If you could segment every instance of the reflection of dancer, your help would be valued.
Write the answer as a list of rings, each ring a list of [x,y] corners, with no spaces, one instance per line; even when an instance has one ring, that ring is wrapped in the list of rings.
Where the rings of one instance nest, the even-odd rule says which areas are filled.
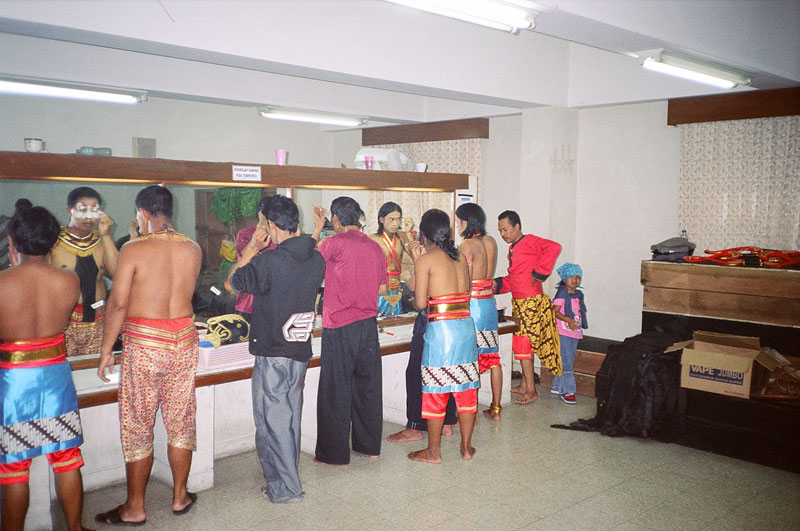
[[[499,355],[498,334],[498,317],[493,293],[492,282],[496,265],[497,245],[494,238],[486,234],[485,223],[486,218],[483,209],[475,203],[463,203],[456,211],[456,224],[464,240],[459,249],[466,259],[469,266],[471,282],[470,305],[470,313],[476,327],[476,334],[479,352],[479,366],[481,374],[490,369],[492,400],[490,408],[484,411],[484,415],[494,420],[500,420],[502,384],[502,367]]]
[[[378,232],[371,237],[380,245],[385,257],[385,265],[387,273],[387,294],[378,296],[378,315],[399,315],[402,311],[401,301],[402,297],[402,290],[400,286],[403,251],[403,243],[398,236],[398,232],[402,219],[402,209],[398,204],[391,202],[382,204],[378,214]]]
[[[122,372],[119,389],[120,430],[126,469],[128,495],[124,504],[96,516],[97,521],[107,524],[146,521],[144,496],[153,461],[153,426],[160,405],[168,440],[167,454],[174,481],[172,501],[173,514],[183,514],[193,506],[197,495],[187,492],[186,486],[196,439],[194,382],[198,356],[197,332],[193,323],[191,301],[201,264],[202,252],[196,243],[174,230],[171,220],[173,205],[172,195],[165,187],[150,185],[136,195],[137,220],[143,235],[123,246],[113,289],[109,300],[98,371],[99,378],[108,381],[104,368],[115,365],[111,348],[124,327]]]
[[[258,226],[266,231],[267,223],[267,217],[272,201],[278,196],[264,196],[260,201],[258,205],[258,224],[242,229],[237,233],[235,241],[237,256],[237,260],[241,259],[245,249],[251,242]],[[237,291],[235,295],[235,310],[250,323],[253,304],[253,295],[245,291]],[[276,243],[271,242],[268,246],[262,249],[262,251],[270,250],[277,247]]]
[[[512,387],[510,392],[523,395],[514,401],[518,404],[528,404],[538,398],[534,381],[532,356],[534,351],[544,365],[557,376],[561,376],[560,344],[550,298],[542,292],[542,283],[550,274],[562,247],[556,242],[532,235],[523,235],[520,219],[516,212],[508,210],[498,215],[498,229],[503,240],[510,245],[508,253],[508,275],[495,279],[498,293],[512,292],[512,314],[519,319],[519,329],[512,338],[512,348],[515,359],[520,360],[523,376],[520,386]]]
[[[277,197],[270,206],[266,231],[258,229],[242,256],[231,272],[228,285],[254,294],[254,307],[250,340],[250,352],[256,357],[252,380],[253,413],[256,427],[256,448],[267,484],[262,490],[273,503],[301,501],[304,495],[297,467],[300,453],[300,432],[303,401],[303,385],[308,361],[312,355],[311,340],[316,294],[324,274],[325,264],[321,255],[315,250],[316,242],[310,236],[295,236],[299,223],[299,211],[293,201],[285,197]],[[274,251],[258,255],[270,243],[277,244]]]
[[[79,275],[81,287],[81,296],[71,315],[69,326],[66,331],[66,347],[68,356],[80,354],[96,354],[100,351],[106,293],[103,276],[114,277],[118,254],[117,248],[109,233],[114,220],[100,210],[100,197],[97,191],[88,187],[78,187],[68,194],[66,209],[70,216],[70,223],[61,229],[56,245],[52,249],[49,256],[50,263],[58,267],[73,270]]]
[[[48,266],[45,257],[58,238],[59,226],[54,216],[43,207],[32,207],[28,200],[18,200],[16,212],[9,223],[11,269],[0,272],[0,337],[0,424],[0,488],[2,529],[23,529],[29,504],[29,472],[32,458],[45,454],[53,469],[57,495],[70,530],[80,530],[83,499],[81,468],[83,462],[79,446],[83,440],[76,393],[70,366],[65,357],[64,336],[70,313],[80,294],[80,283],[76,273]]]
[[[423,236],[422,246],[413,244],[410,250],[415,258],[415,306],[421,310],[427,308],[428,325],[424,335],[424,347],[422,361],[422,416],[428,422],[428,448],[408,454],[410,460],[432,463],[442,463],[440,446],[446,405],[451,394],[455,398],[461,431],[461,459],[471,459],[475,451],[471,444],[471,436],[477,410],[477,390],[480,385],[475,329],[469,310],[469,270],[465,259],[458,252],[450,238],[451,233],[449,216],[441,210],[431,209],[424,214],[420,223],[420,230]]]

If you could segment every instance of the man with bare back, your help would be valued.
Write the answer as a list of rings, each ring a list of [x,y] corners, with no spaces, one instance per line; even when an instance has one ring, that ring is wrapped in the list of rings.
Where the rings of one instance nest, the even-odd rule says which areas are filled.
[[[479,367],[481,374],[490,369],[492,400],[491,407],[483,412],[485,416],[493,420],[501,420],[502,367],[499,355],[498,330],[498,317],[494,298],[493,281],[497,255],[497,245],[493,237],[486,234],[485,224],[486,218],[483,209],[475,203],[464,203],[456,209],[456,226],[464,240],[458,249],[466,260],[469,267],[471,281],[470,304],[470,313],[476,327],[476,336],[479,355]]]
[[[69,364],[66,360],[63,333],[69,321],[70,313],[80,294],[80,282],[76,273],[47,265],[46,256],[58,237],[59,226],[55,217],[43,207],[33,207],[27,199],[19,199],[15,213],[8,224],[10,257],[13,268],[0,272],[0,366],[0,526],[4,530],[23,530],[29,503],[29,471],[33,457],[45,455],[53,468],[57,495],[71,531],[80,530],[83,499],[81,468],[83,462],[79,446],[83,440],[76,393]]]
[[[88,187],[77,187],[68,194],[66,210],[70,217],[69,224],[61,229],[56,243],[50,251],[49,262],[54,266],[75,271],[80,279],[80,297],[72,312],[68,328],[65,333],[67,356],[99,353],[102,338],[105,300],[107,294],[103,278],[105,276],[114,277],[118,255],[116,246],[109,233],[114,221],[100,209],[101,200],[97,191]]]
[[[159,403],[168,437],[168,455],[173,477],[172,509],[174,514],[186,514],[197,500],[196,494],[187,492],[186,485],[192,458],[192,451],[196,450],[195,397],[194,383],[198,356],[198,337],[192,318],[193,313],[191,301],[201,264],[201,250],[195,242],[174,230],[171,220],[173,196],[164,186],[151,185],[140,191],[136,198],[136,217],[142,235],[123,246],[107,311],[98,375],[107,382],[106,368],[114,368],[112,347],[121,330],[123,340],[122,371],[119,389],[120,432],[126,468],[128,494],[124,504],[96,516],[98,523],[113,524],[146,522],[144,496],[153,461],[153,427]]]
[[[477,408],[477,390],[480,385],[475,327],[470,315],[469,302],[470,277],[467,263],[452,243],[449,216],[441,210],[431,209],[424,214],[420,223],[422,243],[412,244],[410,251],[415,261],[415,306],[420,310],[427,309],[428,324],[424,336],[424,347],[422,361],[422,417],[427,419],[428,435],[428,448],[408,454],[410,460],[431,463],[442,463],[440,444],[447,402],[452,393],[456,403],[461,434],[461,459],[470,460],[475,452],[471,440]]]

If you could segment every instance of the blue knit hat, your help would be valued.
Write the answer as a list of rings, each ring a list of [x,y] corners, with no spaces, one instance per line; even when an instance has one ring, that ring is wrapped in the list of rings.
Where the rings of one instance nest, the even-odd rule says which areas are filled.
[[[565,281],[566,279],[576,275],[580,276],[582,280],[583,275],[581,267],[577,264],[571,263],[563,263],[557,270],[557,272],[562,281]]]

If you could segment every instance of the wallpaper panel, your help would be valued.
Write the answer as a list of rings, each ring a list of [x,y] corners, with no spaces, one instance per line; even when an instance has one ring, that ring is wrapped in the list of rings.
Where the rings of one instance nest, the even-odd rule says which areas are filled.
[[[370,146],[378,148],[395,149],[403,152],[415,162],[423,162],[428,164],[427,172],[464,173],[476,177],[478,182],[477,189],[480,190],[481,169],[482,165],[480,139],[457,140]],[[453,210],[452,193],[377,191],[370,191],[369,201],[366,207],[367,231],[373,234],[377,229],[377,214],[381,205],[387,201],[398,203],[403,209],[404,218],[410,216],[414,221],[416,230],[423,212],[431,208],[437,208],[449,213]],[[420,178],[424,179],[425,174],[420,172]]]
[[[686,229],[690,240],[698,244],[697,255],[705,249],[713,250],[742,246],[752,246],[775,249],[800,249],[800,116],[689,124],[681,126],[681,170],[679,219],[682,229]]]

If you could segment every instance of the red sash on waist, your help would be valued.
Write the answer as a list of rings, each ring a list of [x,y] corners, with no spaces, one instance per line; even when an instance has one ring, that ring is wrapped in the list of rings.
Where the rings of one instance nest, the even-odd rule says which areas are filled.
[[[40,367],[60,363],[66,360],[64,344],[64,333],[55,336],[14,341],[9,343],[0,343],[0,368],[5,369],[28,368]]]
[[[492,288],[493,280],[491,279],[473,279],[471,282],[471,290],[470,294],[471,298],[480,299],[485,299],[492,298],[494,293],[493,286]]]
[[[197,339],[197,331],[193,321],[190,317],[172,319],[126,318],[123,341],[143,346],[160,348],[165,345],[174,346],[181,348],[191,343]]]
[[[469,305],[469,295],[465,292],[461,292],[430,297],[428,297],[428,322],[433,321],[453,319],[461,319],[470,316]]]

